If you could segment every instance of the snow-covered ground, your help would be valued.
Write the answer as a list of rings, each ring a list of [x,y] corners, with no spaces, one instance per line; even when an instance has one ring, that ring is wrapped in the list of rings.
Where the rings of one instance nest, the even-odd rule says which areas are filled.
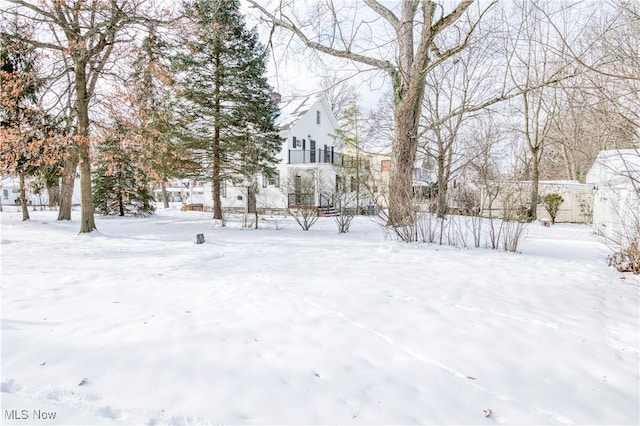
[[[621,274],[606,266],[607,247],[592,236],[590,227],[577,225],[529,226],[519,254],[403,243],[386,239],[382,228],[367,218],[357,217],[349,234],[339,235],[332,218],[323,218],[307,233],[288,218],[262,220],[258,230],[242,229],[232,222],[227,228],[213,227],[208,213],[161,210],[151,218],[98,218],[99,233],[78,236],[79,223],[56,223],[55,212],[31,212],[32,221],[23,224],[17,212],[1,212],[2,300],[2,424],[534,424],[640,424],[639,278]],[[206,243],[195,245],[195,233],[205,233]]]

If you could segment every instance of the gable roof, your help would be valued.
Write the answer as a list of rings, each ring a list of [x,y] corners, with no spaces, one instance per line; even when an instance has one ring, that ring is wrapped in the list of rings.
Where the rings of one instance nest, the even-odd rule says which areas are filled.
[[[280,109],[280,114],[276,120],[276,124],[281,130],[288,130],[313,107],[316,103],[322,99],[324,95],[320,93],[321,94],[315,94],[304,97],[298,97],[282,101],[279,105]]]
[[[587,174],[585,182],[594,183],[607,181],[620,183],[633,180],[640,181],[640,151],[633,149],[625,149],[617,150],[602,150],[598,155],[593,165]]]

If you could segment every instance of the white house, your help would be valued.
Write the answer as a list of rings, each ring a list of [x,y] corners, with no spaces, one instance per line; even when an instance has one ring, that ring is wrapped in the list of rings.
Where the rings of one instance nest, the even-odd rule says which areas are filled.
[[[363,155],[367,160],[369,164],[368,185],[371,192],[372,203],[382,208],[386,208],[388,203],[390,174],[392,158],[389,147],[378,152],[371,152],[363,151]],[[437,180],[436,176],[431,163],[427,157],[419,156],[415,161],[412,173],[412,189],[414,194],[418,199],[423,200],[429,196],[429,191]]]
[[[169,204],[170,203],[180,203],[184,205],[204,205],[205,196],[204,193],[204,186],[202,182],[189,179],[171,179],[166,184],[165,188]],[[162,189],[157,187],[154,191],[154,198],[158,201],[162,200]]]
[[[595,193],[593,207],[593,223],[598,233],[617,243],[624,243],[626,239],[640,232],[640,151],[632,149],[624,150],[607,150],[600,152],[586,177],[586,182],[593,185]]]
[[[256,196],[257,208],[264,210],[279,210],[294,205],[311,205],[325,208],[332,204],[332,196],[336,187],[336,176],[340,176],[340,167],[347,166],[350,158],[337,152],[334,145],[338,123],[325,96],[321,94],[280,101],[280,114],[276,123],[280,129],[280,135],[283,139],[282,147],[278,155],[277,175],[273,177],[257,176],[258,192]],[[241,210],[247,209],[247,186],[235,186],[229,182],[222,182],[222,208]],[[212,198],[211,183],[204,183],[204,208],[210,210],[213,204]]]
[[[26,194],[27,204],[31,206],[47,206],[49,203],[49,195],[42,179],[31,177],[26,177]],[[18,177],[12,177],[9,176],[0,178],[0,203],[3,205],[18,205],[20,194],[20,182]],[[72,197],[72,205],[79,205],[81,201],[80,196],[80,180],[78,175],[74,181],[74,191]]]

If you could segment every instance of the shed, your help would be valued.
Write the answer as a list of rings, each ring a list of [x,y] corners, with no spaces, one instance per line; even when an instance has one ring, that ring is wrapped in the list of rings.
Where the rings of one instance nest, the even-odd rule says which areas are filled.
[[[606,150],[599,153],[592,167],[587,174],[586,181],[594,186],[593,222],[597,232],[615,243],[622,244],[630,237],[637,235],[640,231],[640,150],[632,149],[624,150]]]

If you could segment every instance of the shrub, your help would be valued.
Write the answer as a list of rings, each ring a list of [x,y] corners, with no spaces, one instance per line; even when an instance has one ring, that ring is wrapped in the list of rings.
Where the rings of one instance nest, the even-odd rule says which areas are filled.
[[[561,205],[564,201],[563,197],[557,193],[551,193],[544,196],[542,200],[545,206],[545,207],[551,218],[551,223],[555,225],[555,220],[558,214]]]

